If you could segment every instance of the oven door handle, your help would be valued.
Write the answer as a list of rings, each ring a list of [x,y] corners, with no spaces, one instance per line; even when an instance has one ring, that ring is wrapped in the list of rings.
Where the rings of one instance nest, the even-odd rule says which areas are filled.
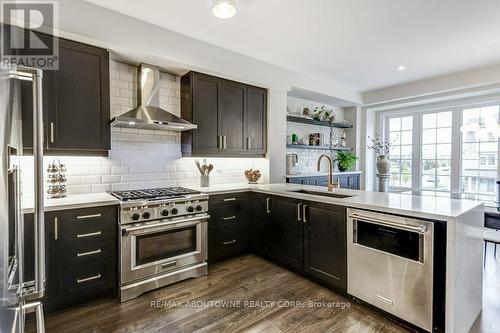
[[[408,225],[390,221],[380,219],[372,217],[367,217],[354,213],[349,216],[352,219],[361,221],[369,223],[376,224],[399,229],[407,231],[414,232],[421,234],[424,234],[427,230],[427,225],[423,224],[419,226]]]
[[[125,235],[129,233],[134,231],[154,228],[166,226],[171,225],[177,225],[184,226],[196,224],[197,223],[191,223],[194,222],[203,220],[207,220],[211,217],[208,215],[204,215],[198,217],[180,220],[171,221],[163,223],[153,224],[144,225],[133,227],[126,227],[122,229],[122,235]]]

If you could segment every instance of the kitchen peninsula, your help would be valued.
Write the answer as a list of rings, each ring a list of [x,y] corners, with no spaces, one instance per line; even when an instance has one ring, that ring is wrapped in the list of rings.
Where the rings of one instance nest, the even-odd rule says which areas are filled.
[[[483,204],[473,201],[343,189],[336,189],[331,193],[324,187],[293,184],[232,185],[228,184],[199,189],[210,195],[209,208],[211,219],[209,258],[215,254],[215,261],[231,256],[231,251],[220,247],[212,242],[233,236],[230,231],[231,225],[221,222],[227,214],[243,219],[242,215],[247,214],[247,224],[251,234],[252,249],[257,253],[321,283],[342,294],[353,295],[349,271],[354,264],[347,265],[348,260],[357,260],[352,250],[354,245],[364,248],[360,239],[361,225],[365,218],[359,216],[360,212],[373,217],[373,221],[380,221],[384,232],[397,232],[404,227],[395,225],[393,221],[420,221],[435,232],[432,238],[422,238],[421,245],[416,245],[420,252],[420,258],[414,258],[419,265],[435,258],[429,274],[434,275],[432,296],[434,309],[432,326],[426,329],[441,332],[467,332],[482,308],[482,262],[477,260],[482,254],[482,228],[484,219]],[[383,299],[383,303],[371,304],[410,322],[412,316],[406,317],[390,309],[398,307],[397,301]],[[419,285],[412,285],[410,280],[392,290],[394,298],[402,292],[398,288],[409,289],[409,298],[417,298],[412,292],[417,292]],[[235,244],[240,240],[241,230],[234,232],[234,251],[239,255],[244,249]],[[304,242],[302,248],[304,252],[289,248],[290,242],[301,241],[303,236]],[[357,245],[351,237],[346,237],[353,225],[358,228]],[[327,267],[329,263],[321,262],[323,257],[340,263],[335,267]],[[424,240],[435,244],[424,254],[422,244]],[[364,276],[365,282],[375,287],[374,275]],[[384,268],[394,270],[396,266],[385,267],[391,258],[408,254],[399,254],[387,257]],[[342,233],[339,238],[329,239],[328,233]],[[392,279],[399,279],[396,269]],[[412,307],[405,303],[406,311]],[[443,312],[436,311],[441,305]],[[276,256],[268,257],[274,251]],[[363,301],[369,301],[365,298],[359,297]],[[412,263],[405,266],[408,270]],[[278,232],[272,228],[281,228]]]

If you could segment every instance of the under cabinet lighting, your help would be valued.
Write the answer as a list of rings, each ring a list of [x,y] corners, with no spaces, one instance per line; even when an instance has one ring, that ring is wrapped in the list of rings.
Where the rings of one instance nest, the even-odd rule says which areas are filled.
[[[399,66],[398,66],[397,70],[399,71],[403,71],[406,70],[406,66],[401,66],[403,65]]]

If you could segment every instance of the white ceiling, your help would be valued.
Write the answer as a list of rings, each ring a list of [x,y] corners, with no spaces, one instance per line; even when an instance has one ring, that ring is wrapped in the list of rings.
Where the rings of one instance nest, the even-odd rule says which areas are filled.
[[[302,73],[333,79],[364,91],[483,66],[500,63],[500,0],[494,0],[238,0],[237,14],[232,19],[222,20],[211,15],[211,0],[87,0],[87,1],[203,41],[249,56]],[[408,68],[404,71],[396,71],[401,64]]]

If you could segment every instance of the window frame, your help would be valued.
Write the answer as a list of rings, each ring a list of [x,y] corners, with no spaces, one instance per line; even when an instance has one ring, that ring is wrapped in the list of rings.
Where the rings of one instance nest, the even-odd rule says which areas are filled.
[[[444,191],[432,191],[436,192],[450,193],[450,198],[461,198],[462,192],[462,160],[463,134],[460,130],[462,123],[463,110],[468,109],[500,105],[500,100],[481,101],[470,103],[464,103],[460,105],[446,106],[437,107],[427,106],[411,107],[407,109],[380,111],[378,119],[378,132],[383,134],[384,138],[389,139],[390,134],[389,127],[390,118],[413,116],[412,155],[412,188],[390,188],[389,192],[410,192],[414,195],[422,195],[423,190],[422,187],[422,120],[424,114],[452,111],[452,136],[450,182],[450,192]],[[500,179],[500,138],[497,138],[497,179]]]

